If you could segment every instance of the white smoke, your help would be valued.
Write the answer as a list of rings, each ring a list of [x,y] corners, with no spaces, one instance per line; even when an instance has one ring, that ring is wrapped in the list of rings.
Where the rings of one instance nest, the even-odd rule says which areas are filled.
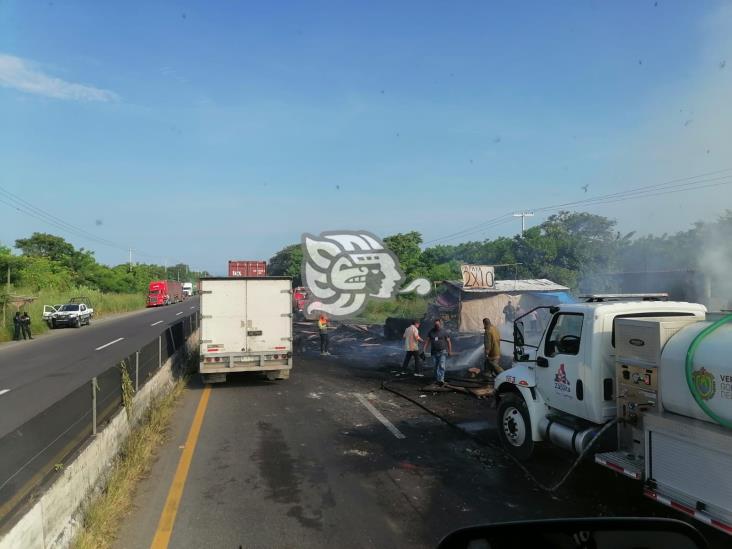
[[[707,305],[711,310],[732,309],[732,212],[728,212],[727,216],[718,222],[705,228],[703,241],[697,268],[708,277],[710,288],[711,298]]]

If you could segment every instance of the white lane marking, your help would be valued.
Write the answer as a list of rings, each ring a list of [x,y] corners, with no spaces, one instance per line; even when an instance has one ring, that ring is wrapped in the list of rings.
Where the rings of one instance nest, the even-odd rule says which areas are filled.
[[[183,312],[181,311],[177,313],[176,312],[176,316],[183,314]]]
[[[193,306],[191,306],[190,309],[195,309],[195,307]]]
[[[160,320],[150,325],[152,327],[164,322],[163,320]]]
[[[0,391],[0,395],[2,395],[9,392],[11,390],[9,389],[3,389],[1,390]]]
[[[124,337],[119,337],[121,338],[116,339],[101,346],[96,348],[95,350],[98,351],[103,349],[107,347],[125,339]]]
[[[396,426],[395,426],[380,412],[366,399],[364,395],[358,393],[354,393],[354,395],[385,427],[398,439],[406,439],[405,435],[398,430]]]

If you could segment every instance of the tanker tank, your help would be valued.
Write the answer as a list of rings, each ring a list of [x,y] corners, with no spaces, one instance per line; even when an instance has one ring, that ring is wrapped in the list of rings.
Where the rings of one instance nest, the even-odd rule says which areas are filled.
[[[732,428],[732,326],[731,317],[726,317],[726,322],[721,321],[713,331],[708,331],[714,323],[708,320],[691,324],[683,328],[668,341],[662,352],[659,373],[659,391],[663,407],[666,411]],[[692,362],[687,373],[687,356],[691,345],[696,341]]]

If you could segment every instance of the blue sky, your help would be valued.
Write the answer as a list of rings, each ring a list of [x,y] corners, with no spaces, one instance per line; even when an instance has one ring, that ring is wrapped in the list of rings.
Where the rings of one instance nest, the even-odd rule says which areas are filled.
[[[54,232],[93,250],[104,263],[125,262],[125,248],[222,273],[229,258],[267,258],[304,232],[360,227],[382,235],[418,229],[429,241],[509,212],[590,197],[732,167],[732,8],[728,2],[643,1],[611,2],[233,2],[119,3],[3,0],[0,9],[0,187],[116,246],[106,246],[45,224],[0,203],[0,242],[8,244],[35,231]],[[672,232],[732,207],[731,185],[596,207],[588,210],[615,218],[623,231]],[[514,234],[521,225],[516,220],[468,235],[474,239]]]

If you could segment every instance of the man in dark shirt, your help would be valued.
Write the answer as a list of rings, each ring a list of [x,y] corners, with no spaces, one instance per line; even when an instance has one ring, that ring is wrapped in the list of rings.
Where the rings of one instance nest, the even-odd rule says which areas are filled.
[[[17,341],[21,339],[21,334],[22,320],[20,312],[16,312],[13,319],[14,329],[13,340]]]
[[[505,318],[506,322],[513,322],[516,317],[516,310],[510,299],[507,304],[504,308],[503,311]]]
[[[433,327],[428,333],[424,349],[425,354],[430,347],[431,353],[435,367],[435,376],[437,384],[441,386],[444,385],[446,362],[447,357],[452,354],[451,340],[448,332],[443,329],[441,321],[436,319]]]
[[[21,328],[23,336],[23,339],[33,339],[31,332],[31,319],[27,312],[24,312],[21,318]]]

